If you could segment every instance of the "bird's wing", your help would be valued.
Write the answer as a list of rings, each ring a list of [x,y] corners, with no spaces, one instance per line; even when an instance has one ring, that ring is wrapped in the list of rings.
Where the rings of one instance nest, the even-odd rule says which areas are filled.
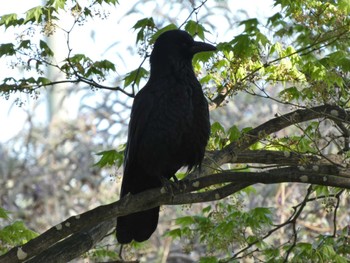
[[[143,136],[142,132],[145,130],[149,116],[152,110],[154,102],[154,96],[148,92],[147,87],[144,87],[137,95],[134,100],[134,101],[130,118],[128,133],[128,140],[125,152],[124,165],[124,174],[127,174],[135,159],[138,151],[138,147]]]
[[[125,154],[124,169],[124,173],[122,187],[122,196],[129,192],[134,193],[140,192],[152,188],[157,187],[161,185],[159,179],[163,177],[170,179],[180,167],[184,164],[182,155],[187,153],[181,152],[181,144],[189,122],[191,108],[189,92],[182,92],[181,87],[173,86],[172,82],[168,80],[162,83],[154,83],[147,85],[139,92],[135,98],[130,118],[128,137],[128,141]],[[171,89],[168,87],[176,87]]]

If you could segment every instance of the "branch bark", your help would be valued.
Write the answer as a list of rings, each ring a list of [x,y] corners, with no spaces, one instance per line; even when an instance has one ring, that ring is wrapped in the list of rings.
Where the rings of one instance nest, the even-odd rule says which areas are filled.
[[[163,188],[152,189],[136,195],[129,195],[119,201],[106,205],[101,206],[77,216],[71,217],[59,224],[53,227],[41,235],[22,246],[13,248],[6,254],[0,257],[0,262],[20,262],[31,259],[29,262],[65,262],[77,257],[87,251],[107,233],[110,229],[114,227],[116,217],[134,212],[148,209],[160,205],[175,205],[219,200],[228,196],[250,185],[258,183],[271,184],[286,182],[295,182],[345,188],[350,190],[350,172],[332,165],[315,165],[307,167],[301,166],[296,166],[277,168],[262,172],[236,172],[226,171],[221,173],[213,174],[196,179],[182,181],[183,185],[182,189],[175,188],[168,192],[164,192]],[[200,191],[208,187],[211,187],[210,190]]]
[[[200,176],[200,174],[211,174],[214,168],[217,168],[226,163],[237,163],[237,157],[241,151],[242,152],[255,143],[271,134],[275,133],[292,125],[303,122],[321,118],[327,118],[336,121],[336,122],[349,123],[350,117],[350,111],[346,111],[338,106],[328,105],[323,105],[315,107],[296,110],[287,114],[276,117],[260,125],[246,133],[237,141],[233,142],[225,147],[221,150],[209,152],[203,162],[203,168],[201,173],[197,170],[189,175],[189,178],[195,178]]]
[[[58,242],[48,249],[43,251],[38,255],[30,260],[25,262],[31,263],[46,262],[57,262],[58,259],[60,263],[61,262],[67,262],[92,249],[99,241],[103,239],[108,232],[115,226],[114,220],[108,220],[96,225],[91,228],[88,228],[72,235],[62,241]]]

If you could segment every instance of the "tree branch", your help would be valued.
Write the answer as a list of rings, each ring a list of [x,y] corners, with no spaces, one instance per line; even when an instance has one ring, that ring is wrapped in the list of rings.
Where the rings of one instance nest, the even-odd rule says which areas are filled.
[[[99,241],[103,239],[108,232],[115,226],[115,220],[111,220],[109,221],[105,221],[91,228],[89,228],[74,234],[50,247],[49,249],[45,250],[37,256],[26,262],[30,263],[47,262],[54,262],[58,259],[62,262],[67,262],[77,257],[93,248]]]
[[[119,216],[128,214],[139,211],[146,210],[159,205],[174,205],[213,201],[222,199],[250,185],[258,183],[271,184],[286,182],[295,182],[321,185],[339,187],[350,189],[350,180],[349,171],[345,171],[332,165],[314,165],[309,167],[299,166],[300,167],[293,166],[273,169],[262,172],[233,172],[227,171],[202,177],[194,180],[183,180],[183,189],[174,188],[169,194],[161,188],[152,189],[135,195],[129,195],[116,202],[106,205],[100,206],[77,216],[72,217],[46,231],[46,232],[22,246],[13,248],[6,254],[0,257],[0,262],[17,262],[33,258],[37,262],[35,256],[39,255],[46,260],[51,252],[43,252],[49,249],[57,256],[63,248],[71,247],[72,240],[76,240],[82,237],[89,237],[89,241],[83,244],[74,253],[74,249],[68,253],[73,258],[90,249],[93,244],[103,237],[107,231],[101,228],[106,226],[101,222],[108,222],[108,226],[114,226],[115,218]],[[64,239],[75,233],[81,233],[66,239]],[[68,256],[61,261],[65,263]],[[205,190],[209,186],[210,190]],[[101,233],[100,236],[95,233]]]
[[[241,152],[238,152],[234,160],[232,160],[232,163],[250,163],[265,164],[288,165],[293,165],[300,163],[301,161],[305,163],[316,163],[320,162],[320,158],[316,156],[308,154],[303,154],[292,152],[275,151],[269,150],[245,150]]]
[[[299,109],[272,119],[262,124],[242,135],[242,137],[237,141],[233,142],[222,149],[223,150],[209,152],[203,162],[202,171],[203,174],[209,174],[213,172],[213,168],[216,168],[226,163],[237,163],[237,157],[239,153],[245,150],[250,146],[269,135],[295,124],[320,118],[327,118],[339,122],[349,123],[350,117],[350,112],[343,109],[337,106],[329,105],[323,105],[311,108]],[[189,178],[195,178],[201,176],[198,170],[189,175]],[[285,154],[289,155],[290,151]]]

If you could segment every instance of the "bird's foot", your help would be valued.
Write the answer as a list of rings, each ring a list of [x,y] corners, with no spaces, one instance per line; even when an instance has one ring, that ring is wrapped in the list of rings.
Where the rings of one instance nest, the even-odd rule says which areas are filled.
[[[181,180],[180,182],[174,175],[173,177],[174,181],[172,181],[164,177],[161,177],[161,181],[163,186],[161,190],[162,193],[171,193],[173,197],[174,196],[174,192],[181,192],[185,190],[186,186],[186,184]]]
[[[177,184],[177,183],[170,180],[164,177],[160,177],[160,178],[162,185],[161,192],[164,193],[171,193],[173,197],[174,196],[174,192],[175,184]]]

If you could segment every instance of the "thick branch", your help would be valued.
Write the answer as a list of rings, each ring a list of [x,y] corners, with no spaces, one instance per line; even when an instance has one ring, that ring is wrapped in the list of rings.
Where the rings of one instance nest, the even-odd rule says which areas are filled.
[[[48,249],[55,244],[73,234],[95,227],[100,227],[101,222],[111,221],[114,222],[116,217],[147,209],[161,205],[173,205],[212,201],[221,199],[249,185],[258,183],[271,184],[286,182],[293,182],[306,183],[338,187],[350,189],[350,174],[348,170],[343,170],[331,165],[315,165],[308,167],[301,166],[297,167],[288,167],[272,169],[264,172],[225,172],[218,174],[214,174],[193,180],[183,180],[184,190],[173,189],[172,194],[168,193],[164,193],[164,189],[159,188],[146,191],[136,195],[129,195],[118,201],[108,205],[101,206],[77,216],[73,216],[42,234],[21,247],[17,247],[12,249],[6,254],[0,257],[0,262],[16,262],[28,259],[39,254]],[[57,246],[52,247],[54,253],[58,253],[58,248],[71,246],[71,239],[67,239]],[[76,252],[81,254],[83,250],[87,251],[93,243],[89,241],[84,249]],[[102,238],[87,234],[96,241]],[[47,252],[39,256],[47,259],[47,255],[51,253]],[[81,235],[71,237],[73,241],[81,236]],[[197,191],[205,189],[210,186],[209,190],[198,192]],[[107,233],[97,229],[96,232]],[[72,254],[74,257],[80,254]]]
[[[237,153],[237,156],[235,156],[235,160],[231,160],[230,164],[231,163],[266,164],[275,164],[280,166],[287,165],[295,165],[301,162],[306,163],[316,163],[321,160],[317,156],[292,152],[275,151],[267,150],[245,150]]]
[[[105,221],[93,227],[74,234],[64,240],[57,243],[48,249],[44,251],[34,258],[26,262],[29,263],[37,263],[56,262],[58,258],[62,262],[67,262],[79,256],[89,250],[93,248],[99,241],[103,239],[108,232],[115,226],[115,220],[111,220],[109,221]]]
[[[213,172],[213,168],[216,168],[226,163],[236,163],[237,157],[239,153],[245,150],[250,146],[269,135],[275,133],[292,125],[320,118],[327,118],[339,122],[349,123],[350,117],[350,112],[346,111],[338,106],[328,105],[323,105],[305,109],[299,109],[290,113],[276,117],[260,125],[246,133],[237,141],[230,144],[221,150],[217,151],[209,152],[203,163],[202,174],[209,174]],[[200,177],[200,173],[197,171],[191,174],[190,173],[190,178]]]

